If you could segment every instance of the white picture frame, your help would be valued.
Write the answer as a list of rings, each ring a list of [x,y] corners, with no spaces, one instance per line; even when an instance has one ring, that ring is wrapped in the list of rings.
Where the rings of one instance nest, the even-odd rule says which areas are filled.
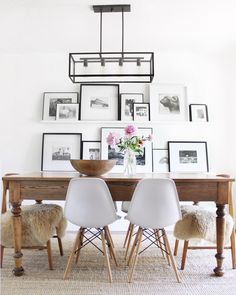
[[[168,150],[166,149],[153,149],[153,172],[156,173],[164,173],[169,172],[169,165],[168,154]]]
[[[121,108],[120,110],[121,120],[124,121],[133,121],[133,103],[141,103],[144,101],[144,97],[143,93],[121,93],[120,96],[120,104]]]
[[[62,104],[58,103],[57,105],[56,118],[57,121],[74,121],[72,122],[78,121],[79,111],[79,104],[72,103],[68,104]]]
[[[103,160],[110,159],[117,160],[117,161],[116,165],[112,168],[111,172],[117,173],[121,173],[124,172],[123,162],[124,156],[124,154],[122,153],[117,149],[109,146],[107,142],[107,137],[110,132],[115,133],[121,137],[125,136],[124,135],[124,127],[102,127],[101,130],[101,159],[105,159]],[[146,141],[145,144],[145,151],[143,156],[136,156],[137,163],[136,168],[136,172],[139,173],[147,173],[152,172],[152,142],[150,141]],[[147,137],[151,134],[153,133],[153,132],[152,128],[138,128],[137,133],[138,136],[142,136]]]
[[[188,115],[187,94],[187,90],[186,86],[179,84],[154,84],[150,86],[150,99],[151,121],[184,121],[188,120]]]
[[[82,144],[82,159],[87,160],[100,160],[101,158],[101,141],[83,141]]]
[[[192,172],[200,173],[209,171],[208,160],[207,146],[207,142],[203,141],[168,141],[168,146],[169,168],[169,172],[179,172],[194,173]]]
[[[42,144],[41,171],[75,171],[70,162],[71,159],[81,159],[81,149],[82,133],[43,133]]]

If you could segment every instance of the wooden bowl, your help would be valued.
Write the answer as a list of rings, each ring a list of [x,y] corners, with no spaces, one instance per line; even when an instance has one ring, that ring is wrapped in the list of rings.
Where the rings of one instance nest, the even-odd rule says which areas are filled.
[[[108,172],[113,168],[117,161],[115,160],[83,160],[71,159],[70,162],[74,169],[82,174],[89,176],[99,176],[104,174]]]

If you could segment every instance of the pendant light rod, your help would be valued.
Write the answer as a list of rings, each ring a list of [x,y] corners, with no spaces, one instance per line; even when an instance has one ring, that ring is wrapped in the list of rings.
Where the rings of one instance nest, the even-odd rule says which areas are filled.
[[[122,59],[124,56],[124,9],[122,6]]]
[[[103,25],[102,27],[103,23],[103,12],[101,8],[100,13],[100,57],[102,57],[102,37]]]

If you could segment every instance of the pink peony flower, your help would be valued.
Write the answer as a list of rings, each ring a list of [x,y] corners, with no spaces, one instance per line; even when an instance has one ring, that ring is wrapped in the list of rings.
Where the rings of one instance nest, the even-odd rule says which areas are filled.
[[[125,130],[125,135],[131,137],[136,134],[137,130],[137,128],[133,125],[129,125],[125,127],[124,132]]]
[[[110,132],[108,135],[107,139],[107,143],[112,146],[114,146],[119,143],[120,139],[120,135],[118,133],[114,133]]]

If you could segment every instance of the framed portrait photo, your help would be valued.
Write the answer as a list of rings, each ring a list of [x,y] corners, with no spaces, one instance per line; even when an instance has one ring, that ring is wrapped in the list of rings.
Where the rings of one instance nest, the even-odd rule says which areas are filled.
[[[158,173],[164,173],[169,172],[169,165],[168,154],[168,150],[166,149],[153,149],[153,172]]]
[[[119,100],[119,84],[80,84],[80,120],[103,121],[111,121],[120,119],[119,112],[120,105]]]
[[[123,166],[124,158],[124,154],[117,149],[119,148],[108,145],[107,141],[107,137],[110,132],[117,134],[117,137],[124,137],[124,127],[102,127],[101,130],[101,159],[117,160],[116,164],[111,171],[117,173],[122,173],[124,169]],[[136,155],[136,173],[145,173],[152,172],[152,142],[146,141],[142,155]],[[137,135],[147,137],[154,132],[151,128],[138,128]]]
[[[208,114],[207,105],[205,104],[190,104],[189,107],[189,113],[190,121],[203,122],[207,122],[208,120]]]
[[[181,141],[169,141],[168,144],[169,167],[169,172],[209,172],[208,161],[207,142],[195,141],[191,142]]]
[[[42,143],[42,147],[41,170],[44,171],[75,171],[70,162],[71,159],[81,159],[81,147],[82,133],[43,133]]]
[[[120,98],[120,104],[121,108],[120,112],[121,114],[121,120],[124,121],[132,121],[133,119],[133,104],[136,103],[142,103],[144,99],[144,95],[141,93],[121,93]]]
[[[77,104],[78,102],[78,93],[76,92],[46,92],[44,93],[43,102],[43,114],[42,119],[45,120],[56,120],[57,108],[57,104],[70,104],[72,103]]]
[[[56,116],[56,120],[61,121],[78,121],[79,109],[79,104],[70,103],[70,104],[63,104],[58,103],[57,106]]]
[[[150,119],[150,110],[149,103],[134,103],[133,106],[133,120],[136,121],[140,121],[144,122],[145,121],[149,121]]]
[[[151,120],[158,121],[158,120],[175,121],[183,121],[187,120],[188,116],[187,101],[187,90],[184,85],[174,84],[156,84],[150,85],[150,92]]]
[[[82,144],[82,159],[87,160],[100,160],[101,158],[101,141],[83,141]]]

